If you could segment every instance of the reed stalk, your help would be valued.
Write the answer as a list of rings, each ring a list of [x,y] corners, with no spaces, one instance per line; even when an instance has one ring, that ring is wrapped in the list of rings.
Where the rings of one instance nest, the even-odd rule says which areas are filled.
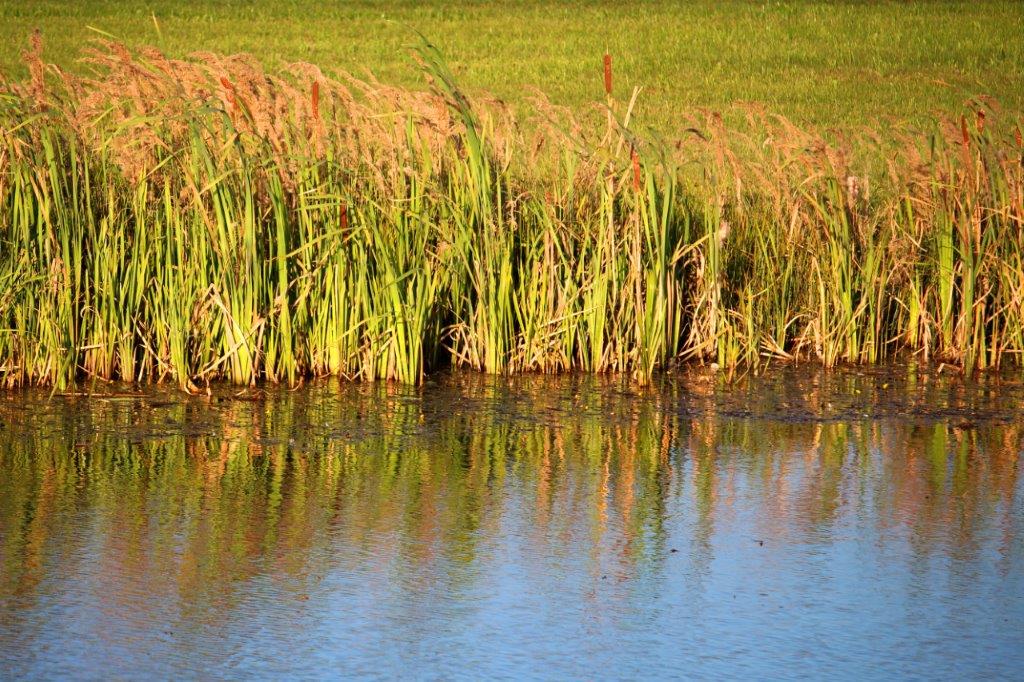
[[[34,64],[31,83],[3,82],[0,93],[0,384],[66,386],[81,380],[171,381],[192,392],[211,381],[293,383],[318,374],[417,383],[431,370],[455,365],[493,373],[590,371],[629,373],[642,383],[681,360],[716,363],[731,372],[777,360],[874,363],[899,353],[916,353],[970,370],[1019,363],[1024,355],[1024,167],[1019,118],[981,102],[969,103],[970,113],[897,140],[829,139],[775,117],[752,115],[748,129],[728,130],[716,114],[686,119],[683,137],[668,144],[643,133],[632,117],[637,94],[626,105],[611,94],[611,57],[605,60],[605,98],[597,115],[573,114],[538,100],[536,121],[519,123],[502,104],[464,94],[436,48],[424,41],[416,52],[431,90],[408,91],[298,65],[281,74],[268,74],[247,58],[209,55],[184,62],[110,43],[90,54],[99,75],[86,82]]]

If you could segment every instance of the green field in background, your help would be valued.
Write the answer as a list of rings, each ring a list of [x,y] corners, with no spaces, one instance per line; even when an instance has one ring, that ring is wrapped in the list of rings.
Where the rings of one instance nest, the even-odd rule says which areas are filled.
[[[602,97],[601,55],[607,48],[615,58],[616,92],[625,99],[633,86],[643,86],[639,117],[669,132],[680,108],[724,108],[734,102],[757,102],[800,123],[842,127],[888,121],[925,121],[938,110],[954,110],[970,97],[988,94],[1016,113],[1024,109],[1024,4],[1017,2],[651,2],[629,3],[603,2],[302,2],[294,0],[251,1],[87,0],[80,2],[0,0],[0,71],[13,78],[25,75],[19,56],[32,29],[43,31],[46,60],[83,72],[87,67],[77,61],[84,47],[104,30],[132,46],[155,45],[174,57],[197,51],[254,53],[269,69],[297,60],[360,73],[368,69],[388,84],[419,85],[423,80],[407,55],[419,29],[441,48],[465,87],[472,91],[488,91],[523,108],[529,88],[537,87],[559,104],[577,106]]]

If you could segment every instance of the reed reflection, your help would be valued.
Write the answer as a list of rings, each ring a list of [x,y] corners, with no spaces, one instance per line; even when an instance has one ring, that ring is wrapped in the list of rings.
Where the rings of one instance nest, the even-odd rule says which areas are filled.
[[[594,603],[628,593],[630,580],[663,574],[668,556],[682,552],[697,590],[724,542],[825,545],[855,537],[878,544],[897,537],[907,551],[897,559],[912,572],[936,556],[965,564],[991,543],[1006,574],[1021,546],[1021,423],[942,418],[786,419],[734,414],[744,387],[720,388],[712,377],[635,392],[625,384],[594,379],[526,377],[504,380],[475,377],[450,378],[421,389],[388,385],[317,385],[300,392],[227,393],[206,401],[153,391],[129,397],[75,398],[7,397],[0,408],[4,424],[0,437],[0,633],[31,637],[32,623],[19,621],[34,609],[55,608],[53,600],[73,585],[107,611],[130,614],[130,621],[171,623],[186,630],[223,626],[242,616],[254,589],[301,604],[342,576],[355,576],[369,593],[473,595],[487,587],[497,566],[514,555],[547,559],[515,564],[534,575],[517,576],[526,583],[545,581],[547,572],[579,573],[603,588],[587,592]],[[856,395],[857,388],[806,384],[798,398],[820,412],[839,395]],[[407,599],[402,620],[430,619],[430,601]],[[921,384],[904,379],[906,390],[915,397]],[[870,400],[893,399],[879,389]]]

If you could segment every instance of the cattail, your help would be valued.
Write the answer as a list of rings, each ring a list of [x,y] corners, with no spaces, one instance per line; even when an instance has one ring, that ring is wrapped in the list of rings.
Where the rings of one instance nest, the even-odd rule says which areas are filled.
[[[977,129],[979,133],[982,133],[984,129],[986,116],[984,110],[978,110],[976,113],[977,118],[976,123]]]
[[[631,147],[631,157],[633,173],[633,184],[635,192],[639,192],[641,187],[641,169],[638,155],[636,151],[635,147]]]
[[[611,55],[606,53],[603,58],[604,70],[604,85],[606,94],[610,96],[612,92],[612,60]]]
[[[346,233],[348,229],[348,220],[347,207],[345,204],[341,204],[340,209],[340,224],[342,232]]]
[[[319,113],[320,90],[318,81],[314,80],[312,84],[312,93],[311,97],[312,109],[312,115],[314,120],[319,122],[320,118]]]
[[[970,137],[965,116],[961,115],[960,123],[962,138],[962,154],[965,167],[971,167],[971,155],[969,150],[970,144]]]

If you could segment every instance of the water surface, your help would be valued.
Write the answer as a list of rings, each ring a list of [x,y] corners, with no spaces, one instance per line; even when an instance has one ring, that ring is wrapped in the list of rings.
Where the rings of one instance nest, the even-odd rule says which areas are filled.
[[[169,389],[95,385],[72,395],[25,390],[0,393],[0,678],[338,676],[613,678],[660,676],[1018,677],[1024,667],[1024,491],[1020,473],[1024,426],[1024,389],[1018,377],[992,375],[969,381],[911,367],[826,372],[792,366],[727,384],[713,374],[688,371],[644,390],[614,378],[442,376],[419,388],[322,382],[296,390],[215,388],[211,397],[188,397]]]

